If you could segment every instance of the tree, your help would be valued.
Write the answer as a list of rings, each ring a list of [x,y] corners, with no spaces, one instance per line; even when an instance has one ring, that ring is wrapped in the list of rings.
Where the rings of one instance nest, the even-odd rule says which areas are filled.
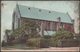
[[[27,39],[31,38],[40,37],[40,35],[38,33],[37,29],[40,30],[38,23],[37,25],[35,21],[29,20],[22,20],[25,22],[23,22],[21,27],[14,30],[11,35],[16,38],[14,39],[17,41],[18,40],[26,42]]]

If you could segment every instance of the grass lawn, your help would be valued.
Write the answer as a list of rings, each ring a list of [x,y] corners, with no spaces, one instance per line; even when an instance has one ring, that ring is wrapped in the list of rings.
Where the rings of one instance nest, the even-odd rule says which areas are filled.
[[[29,49],[27,50],[32,49],[39,49],[35,47],[28,47],[24,44],[13,44],[15,45],[7,46],[1,47],[5,49],[11,48],[18,49],[25,49],[23,50],[27,49],[25,50]]]

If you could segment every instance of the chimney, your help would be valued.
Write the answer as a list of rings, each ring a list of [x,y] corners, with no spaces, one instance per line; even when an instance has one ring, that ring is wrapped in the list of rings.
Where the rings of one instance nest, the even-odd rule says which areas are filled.
[[[61,22],[61,18],[59,17],[57,18],[58,22]]]

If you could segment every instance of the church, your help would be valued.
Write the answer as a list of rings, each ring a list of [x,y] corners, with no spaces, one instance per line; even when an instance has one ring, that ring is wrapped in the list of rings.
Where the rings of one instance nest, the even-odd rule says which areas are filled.
[[[37,24],[40,25],[40,34],[50,35],[54,33],[60,29],[61,28],[63,28],[71,32],[75,32],[74,31],[73,21],[68,13],[64,13],[55,11],[51,11],[49,10],[43,9],[32,7],[21,5],[16,5],[16,6],[13,12],[13,17],[12,28],[13,30],[20,27],[23,23],[24,20],[32,20],[36,21]]]

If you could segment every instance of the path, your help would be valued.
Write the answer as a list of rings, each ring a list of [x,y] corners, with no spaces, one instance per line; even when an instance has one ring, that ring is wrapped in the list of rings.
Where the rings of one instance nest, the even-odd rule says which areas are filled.
[[[66,47],[62,48],[58,47],[52,47],[48,48],[44,48],[31,50],[23,50],[19,49],[9,48],[7,48],[11,50],[3,50],[3,47],[1,51],[4,52],[80,52],[79,49],[79,47]]]

